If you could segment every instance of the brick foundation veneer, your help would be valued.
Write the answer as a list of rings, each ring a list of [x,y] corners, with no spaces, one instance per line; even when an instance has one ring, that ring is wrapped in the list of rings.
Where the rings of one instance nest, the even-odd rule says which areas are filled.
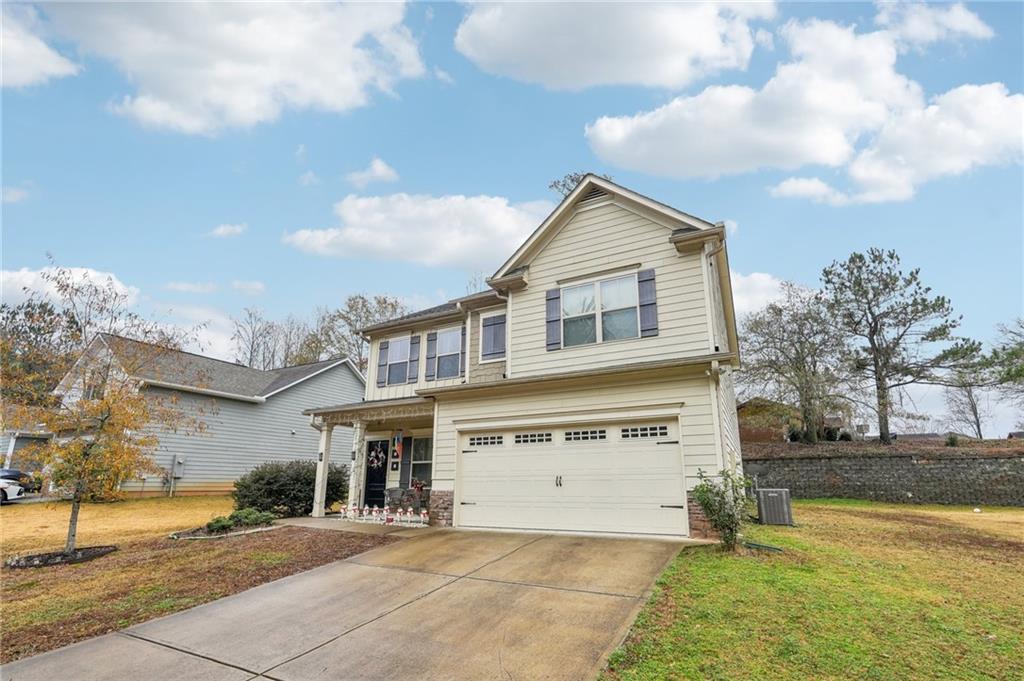
[[[454,492],[450,491],[431,490],[429,500],[429,524],[433,526],[448,527],[452,526],[453,516],[453,510]]]
[[[692,538],[717,539],[718,535],[712,528],[702,509],[698,503],[688,495],[687,500],[687,506],[690,530],[689,535]]]

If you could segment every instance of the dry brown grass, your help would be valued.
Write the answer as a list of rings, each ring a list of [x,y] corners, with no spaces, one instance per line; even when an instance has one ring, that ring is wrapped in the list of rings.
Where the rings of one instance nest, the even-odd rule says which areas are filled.
[[[118,544],[120,550],[98,559],[74,565],[16,570],[4,568],[0,576],[0,592],[4,605],[1,663],[39,653],[207,602],[263,583],[347,557],[395,540],[384,537],[285,526],[271,531],[207,541],[175,541],[166,537],[171,532],[196,526],[231,510],[230,500],[225,497],[184,497],[173,499],[147,499],[108,504],[93,504],[82,507],[80,544]],[[4,553],[36,553],[62,547],[67,520],[68,504],[28,504],[5,506],[0,514]]]
[[[80,512],[77,544],[81,546],[112,544],[163,535],[204,524],[214,516],[228,514],[232,509],[232,500],[226,496],[195,496],[189,497],[140,499],[98,504],[84,504]],[[17,503],[4,506],[0,511],[0,556],[6,558],[14,554],[37,553],[63,549],[70,512],[70,502]]]

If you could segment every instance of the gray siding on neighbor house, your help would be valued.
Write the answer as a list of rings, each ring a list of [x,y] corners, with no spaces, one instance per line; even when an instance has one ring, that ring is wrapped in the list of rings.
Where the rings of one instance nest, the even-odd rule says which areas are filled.
[[[11,440],[14,436],[8,432],[2,432],[0,436],[0,458],[0,462],[7,466],[27,472],[38,470],[40,466],[38,461],[31,457],[26,459],[24,450],[27,446],[45,443],[47,439],[23,435],[17,436],[10,463],[6,462]]]
[[[230,489],[234,480],[257,465],[270,461],[301,459],[316,460],[320,434],[309,425],[309,417],[302,414],[302,410],[318,406],[360,401],[365,388],[346,364],[312,377],[289,389],[267,398],[266,403],[258,404],[149,387],[148,393],[167,399],[176,394],[179,406],[205,425],[203,432],[169,432],[162,429],[155,431],[160,442],[154,453],[155,463],[165,470],[170,470],[175,455],[185,460],[183,477],[175,481],[175,493],[196,493]],[[351,428],[334,429],[331,451],[332,462],[350,464],[352,441]],[[162,488],[160,474],[152,474],[143,481],[133,481],[124,485],[125,492],[159,492]]]

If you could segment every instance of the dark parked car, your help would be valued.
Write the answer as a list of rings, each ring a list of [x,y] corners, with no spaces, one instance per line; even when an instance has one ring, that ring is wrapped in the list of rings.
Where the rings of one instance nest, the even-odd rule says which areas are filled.
[[[38,492],[40,488],[40,480],[34,476],[16,469],[0,468],[0,479],[7,480],[17,483],[24,489],[26,493]]]

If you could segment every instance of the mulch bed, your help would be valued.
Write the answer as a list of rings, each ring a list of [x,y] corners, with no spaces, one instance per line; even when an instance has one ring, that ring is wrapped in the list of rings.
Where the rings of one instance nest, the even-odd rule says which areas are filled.
[[[118,547],[111,545],[104,546],[94,546],[78,548],[69,555],[61,551],[22,556],[16,556],[5,561],[4,566],[15,569],[46,567],[60,565],[73,564],[95,559],[116,551]]]
[[[389,537],[285,526],[277,530],[232,537],[220,541],[182,542],[165,537],[120,545],[117,552],[83,563],[26,570],[2,568],[2,593],[5,612],[0,662],[6,662],[44,652],[204,603],[400,540]]]

